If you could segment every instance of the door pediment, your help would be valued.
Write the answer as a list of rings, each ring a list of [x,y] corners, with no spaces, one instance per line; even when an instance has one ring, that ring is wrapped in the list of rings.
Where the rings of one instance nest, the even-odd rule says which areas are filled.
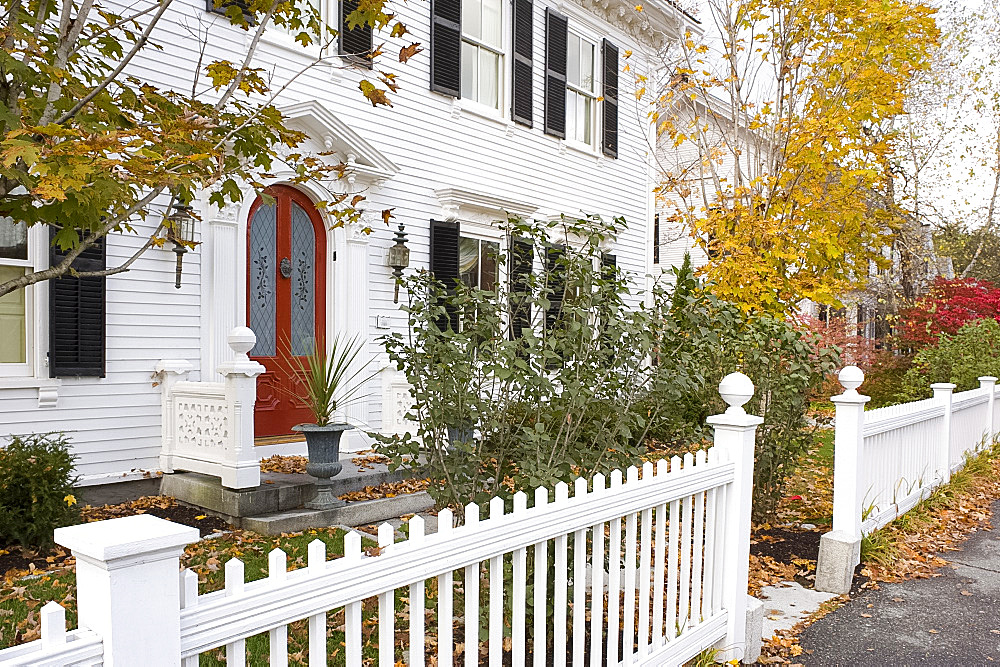
[[[279,108],[289,127],[304,132],[317,146],[319,152],[329,152],[336,153],[339,159],[347,165],[347,178],[358,177],[370,181],[385,180],[392,177],[399,171],[399,167],[322,104],[314,100],[310,100],[284,106]]]

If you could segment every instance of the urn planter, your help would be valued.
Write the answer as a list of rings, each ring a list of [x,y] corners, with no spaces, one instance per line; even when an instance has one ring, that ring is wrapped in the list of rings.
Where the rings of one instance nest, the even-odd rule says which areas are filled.
[[[307,473],[316,478],[317,493],[314,498],[305,504],[306,508],[320,510],[333,509],[346,504],[333,493],[331,479],[341,472],[343,467],[340,461],[340,443],[343,432],[354,427],[348,424],[341,423],[321,426],[314,424],[300,424],[292,428],[305,436],[308,453]]]

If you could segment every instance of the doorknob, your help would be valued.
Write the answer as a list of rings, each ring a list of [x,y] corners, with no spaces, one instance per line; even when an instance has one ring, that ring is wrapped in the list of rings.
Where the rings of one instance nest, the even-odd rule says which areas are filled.
[[[290,259],[286,257],[281,260],[279,267],[281,275],[286,279],[291,277],[292,272],[292,268],[291,264]]]

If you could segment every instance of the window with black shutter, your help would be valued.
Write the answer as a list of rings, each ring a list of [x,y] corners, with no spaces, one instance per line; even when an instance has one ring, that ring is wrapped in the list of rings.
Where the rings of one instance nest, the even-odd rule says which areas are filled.
[[[546,70],[545,89],[545,133],[565,139],[566,129],[566,97],[567,61],[568,19],[550,8],[546,8],[546,57],[545,66]]]
[[[106,277],[89,277],[79,278],[67,274],[49,281],[49,368],[51,377],[82,376],[105,377],[106,343]],[[72,268],[80,272],[105,270],[105,238],[101,238],[99,242],[83,251],[73,262]],[[52,245],[50,257],[53,266],[66,257],[66,252]]]
[[[529,127],[533,124],[533,0],[513,0],[513,54],[512,79],[512,117],[515,122]]]
[[[339,38],[340,53],[353,63],[369,68],[373,68],[371,53],[373,49],[373,29],[367,22],[359,24],[350,29],[349,17],[359,7],[359,0],[341,0],[340,7],[340,15]]]
[[[618,158],[618,106],[619,94],[618,77],[619,71],[618,58],[619,48],[604,38],[602,45],[603,77],[603,116],[602,149],[605,155],[614,158]]]
[[[519,339],[525,329],[530,329],[531,325],[530,286],[530,277],[533,269],[534,249],[532,244],[528,241],[518,237],[511,237],[509,246],[510,314],[510,336],[511,340]]]
[[[545,314],[545,330],[551,330],[559,320],[567,286],[565,264],[561,261],[565,254],[565,247],[561,245],[552,245],[546,248],[546,263],[547,285],[551,291],[548,296],[549,306]]]
[[[430,227],[430,270],[435,279],[451,294],[460,280],[459,244],[460,228],[458,221],[441,221],[431,220]],[[437,322],[438,329],[445,330],[450,326],[454,331],[459,329],[459,315],[456,309],[446,304],[446,315]]]
[[[256,23],[252,14],[249,10],[247,3],[243,0],[206,0],[206,11],[225,16],[229,16],[229,7],[235,7],[242,11],[245,20],[252,26]]]
[[[461,0],[431,0],[431,38],[430,42],[431,74],[430,88],[433,91],[454,97],[461,97]]]

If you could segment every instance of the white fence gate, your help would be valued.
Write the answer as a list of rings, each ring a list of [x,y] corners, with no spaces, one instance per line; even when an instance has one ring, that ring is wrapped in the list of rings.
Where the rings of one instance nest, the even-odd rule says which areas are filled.
[[[0,652],[0,665],[199,665],[199,655],[224,646],[227,665],[246,665],[248,640],[270,665],[288,665],[288,624],[308,619],[308,665],[324,665],[340,644],[328,637],[334,615],[343,622],[344,644],[337,660],[354,667],[364,664],[367,656],[381,667],[406,664],[479,665],[679,665],[714,645],[724,658],[754,662],[760,651],[760,628],[747,619],[763,620],[761,604],[747,596],[751,498],[755,431],[762,419],[746,414],[741,406],[753,395],[753,385],[745,375],[732,374],[719,387],[730,409],[708,420],[716,429],[712,449],[627,469],[567,485],[516,494],[510,504],[493,498],[486,517],[475,504],[464,508],[464,522],[456,528],[450,509],[439,512],[439,532],[425,535],[423,518],[412,518],[407,539],[394,544],[394,529],[386,523],[378,531],[378,548],[364,551],[359,533],[346,536],[344,557],[327,560],[323,541],[311,543],[306,567],[288,572],[283,551],[270,552],[268,577],[247,583],[242,562],[234,558],[225,565],[225,590],[199,595],[196,573],[177,570],[184,546],[198,539],[198,530],[144,515],[57,529],[56,542],[71,549],[77,560],[79,629],[66,634],[61,606],[46,604],[41,640]],[[363,645],[363,626],[377,625],[377,645]]]
[[[839,378],[846,392],[831,399],[836,404],[833,530],[823,537],[817,569],[816,588],[841,593],[848,592],[854,568],[860,561],[860,541],[862,536],[880,528],[911,509],[963,465],[965,455],[976,452],[992,441],[998,430],[996,403],[996,377],[979,377],[980,388],[954,394],[955,384],[941,383],[932,385],[933,398],[866,411],[864,406],[870,399],[856,390],[864,381],[864,373],[854,365],[842,369]]]

